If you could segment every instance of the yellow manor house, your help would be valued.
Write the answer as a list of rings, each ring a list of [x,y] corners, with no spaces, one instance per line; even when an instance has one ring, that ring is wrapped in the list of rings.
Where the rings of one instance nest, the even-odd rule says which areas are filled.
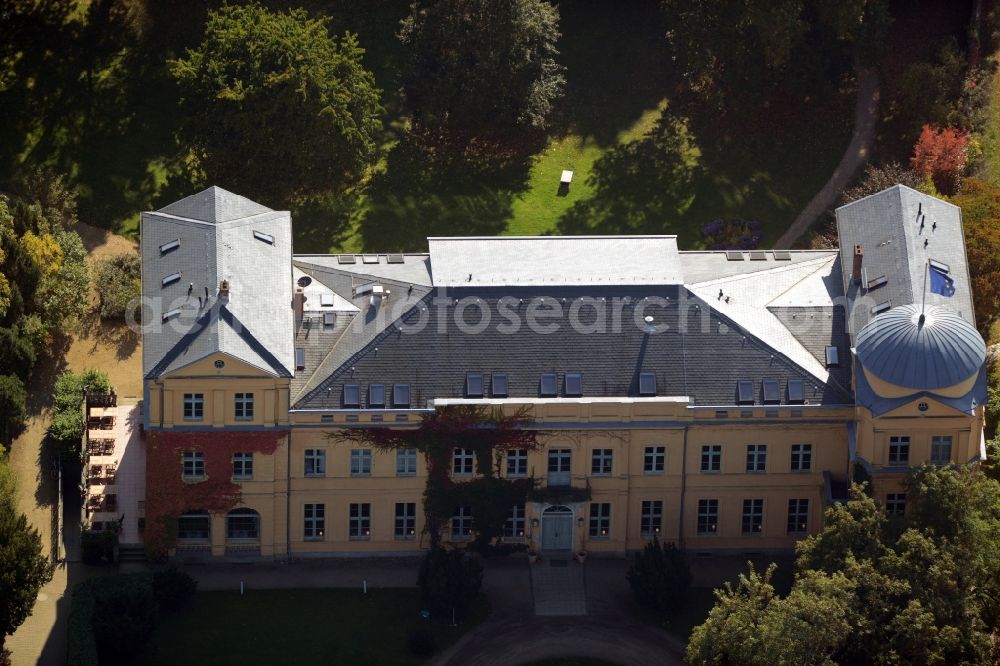
[[[524,504],[509,507],[503,539],[542,550],[614,555],[637,549],[656,535],[692,551],[748,553],[786,550],[821,527],[825,506],[844,499],[851,479],[868,478],[888,514],[905,513],[907,501],[899,480],[916,463],[963,463],[984,459],[983,408],[986,398],[985,347],[975,323],[959,208],[899,184],[837,210],[840,250],[679,251],[675,236],[511,237],[428,238],[428,253],[294,255],[291,216],[215,187],[141,216],[144,342],[145,543],[174,556],[290,557],[416,553],[428,547],[423,508],[427,463],[415,449],[374,450],[329,433],[368,428],[418,429],[425,416],[450,405],[482,405],[528,416],[544,447],[503,451],[496,465],[503,477],[535,479],[538,487]],[[469,541],[477,521],[469,506],[457,506],[442,533],[443,542]],[[450,472],[455,482],[476,478],[472,450],[454,449]]]

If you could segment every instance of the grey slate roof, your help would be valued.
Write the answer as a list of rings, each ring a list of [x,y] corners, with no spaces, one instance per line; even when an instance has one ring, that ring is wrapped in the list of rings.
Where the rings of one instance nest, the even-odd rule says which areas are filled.
[[[757,403],[761,403],[762,379],[778,379],[784,400],[788,379],[802,379],[809,403],[852,404],[849,388],[834,381],[822,384],[780,352],[748,334],[734,322],[680,286],[469,288],[448,290],[449,297],[478,301],[491,312],[492,325],[477,333],[462,330],[455,307],[438,308],[429,296],[402,319],[403,329],[391,325],[343,361],[295,403],[297,409],[340,409],[344,383],[360,383],[363,396],[368,383],[409,383],[412,407],[424,406],[432,398],[463,398],[466,372],[485,372],[488,387],[490,372],[507,372],[510,397],[539,397],[539,372],[557,372],[560,390],[566,372],[583,372],[583,396],[618,397],[636,395],[639,371],[656,372],[659,396],[689,396],[697,405],[735,405],[737,380],[752,379]],[[524,323],[515,333],[503,334],[499,325],[506,321],[497,310],[501,298],[522,299],[526,304],[539,296],[562,304],[566,314],[575,298],[604,299],[606,304],[628,297],[632,303],[624,306],[619,333],[610,324],[604,332],[575,331],[564,316],[544,320],[559,325],[556,331],[540,335]],[[672,306],[650,309],[657,325],[667,324],[666,332],[648,334],[633,323],[634,309],[644,298],[670,298]],[[479,322],[480,308],[471,306],[463,312],[466,326]],[[422,317],[427,323],[418,330],[411,330]],[[517,307],[524,316],[527,305]]]
[[[144,311],[146,330],[143,336],[143,376],[153,377],[168,373],[219,351],[271,373],[289,377],[293,368],[292,334],[291,232],[290,213],[271,210],[219,188],[212,188],[154,212],[144,212],[141,217],[141,241],[143,295],[148,305]],[[219,287],[224,279],[229,283],[229,297],[222,300]],[[254,230],[273,237],[273,244],[254,238]],[[172,241],[179,241],[178,248],[162,253],[160,247]],[[161,315],[177,308],[180,314],[163,323]],[[164,287],[163,278],[180,272],[180,278]]]
[[[925,302],[930,305],[945,305],[974,325],[975,321],[960,209],[952,204],[901,185],[890,188],[838,208],[836,212],[842,264],[842,277],[845,292],[850,302],[849,331],[855,336],[874,316],[870,309],[881,302],[891,302],[892,307],[921,302],[924,285],[927,260],[931,259],[948,264],[957,292],[951,297],[928,293]],[[888,279],[886,284],[869,291],[854,284],[851,278],[855,244],[863,245],[863,264],[869,281],[883,275]],[[918,210],[922,213],[923,228],[918,220]]]

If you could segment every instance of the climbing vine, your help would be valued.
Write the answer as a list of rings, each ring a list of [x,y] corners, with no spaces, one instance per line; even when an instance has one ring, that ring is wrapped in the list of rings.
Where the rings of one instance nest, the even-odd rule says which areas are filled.
[[[501,409],[475,405],[458,405],[441,408],[426,416],[417,429],[366,428],[341,430],[329,433],[327,437],[333,442],[359,444],[381,451],[392,451],[399,448],[413,448],[426,455],[428,476],[424,493],[425,531],[433,549],[440,545],[442,533],[457,506],[468,505],[472,511],[475,534],[471,547],[482,552],[486,552],[501,535],[510,507],[524,503],[535,484],[535,479],[504,479],[501,474],[507,451],[514,449],[534,450],[539,448],[546,433],[530,427],[531,421],[525,408],[513,414],[505,414]],[[474,454],[478,477],[468,481],[457,481],[451,476],[452,456],[455,448],[471,450]]]
[[[144,540],[148,557],[153,560],[164,559],[177,540],[177,518],[186,511],[205,510],[211,512],[227,512],[239,504],[241,497],[240,485],[232,481],[232,454],[239,452],[249,452],[272,455],[287,432],[180,432],[146,431],[147,464],[146,521]],[[194,482],[182,479],[182,455],[184,451],[199,451],[204,454],[205,478]]]

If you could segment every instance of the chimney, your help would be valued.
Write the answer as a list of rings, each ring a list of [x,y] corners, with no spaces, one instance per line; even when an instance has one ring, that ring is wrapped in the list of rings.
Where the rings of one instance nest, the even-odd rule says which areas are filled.
[[[220,284],[219,292],[220,290],[220,296],[228,297],[229,293],[229,280],[223,279]]]
[[[856,285],[860,285],[862,278],[863,250],[863,246],[860,244],[856,244],[854,248],[853,262],[852,279]]]
[[[300,319],[303,315],[304,305],[305,300],[304,291],[302,288],[296,288],[293,297],[293,308],[295,317]]]

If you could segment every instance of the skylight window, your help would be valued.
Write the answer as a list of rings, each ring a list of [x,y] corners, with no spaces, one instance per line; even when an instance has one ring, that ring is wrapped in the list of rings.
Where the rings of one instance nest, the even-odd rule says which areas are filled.
[[[331,293],[324,293],[320,295],[320,303],[321,307],[333,307],[334,303],[334,295]]]
[[[388,264],[400,264],[404,263],[404,256],[401,254],[387,254],[386,259]]]
[[[393,407],[399,407],[408,408],[410,405],[410,388],[409,384],[394,384],[393,389]]]
[[[275,241],[275,236],[254,230],[253,233],[254,238],[267,244],[274,245]]]
[[[301,370],[305,369],[305,359],[304,348],[300,347],[295,348],[295,358],[296,370]]]
[[[790,253],[786,250],[773,250],[772,253],[774,260],[779,261],[790,261],[791,257]]]
[[[469,372],[466,377],[466,396],[470,398],[482,398],[484,394],[484,386],[482,373],[476,372]]]
[[[555,373],[542,373],[540,377],[540,395],[543,397],[551,397],[556,395],[557,391],[557,381]]]
[[[728,261],[744,261],[744,256],[741,251],[726,251],[726,257]]]
[[[763,379],[763,398],[765,403],[776,403],[780,402],[780,390],[778,381],[773,379]]]
[[[749,257],[751,261],[766,261],[766,251],[749,251]]]
[[[497,398],[504,398],[508,396],[508,378],[506,373],[498,372],[494,372],[492,375],[492,397]]]
[[[825,351],[826,367],[839,367],[839,349],[835,346],[827,346]]]
[[[364,264],[379,264],[379,255],[363,255],[362,260]]]
[[[338,264],[356,264],[356,259],[355,255],[347,255],[343,254],[338,256]]]
[[[374,408],[383,408],[385,405],[385,388],[384,384],[370,384],[368,392],[368,406]]]
[[[739,380],[737,388],[738,390],[738,404],[753,404],[754,400],[753,391],[753,384],[752,380]]]
[[[930,259],[929,263],[931,267],[941,272],[948,273],[950,272],[950,268],[948,264],[932,259]]]
[[[641,372],[639,378],[639,392],[640,396],[656,396],[656,380],[655,373],[649,372]]]
[[[582,396],[582,374],[577,372],[571,372],[565,374],[564,381],[564,392],[566,396],[571,396],[575,397]]]
[[[868,282],[868,289],[872,290],[887,284],[887,278],[884,274],[873,279]]]
[[[162,256],[166,254],[179,248],[180,246],[180,239],[175,239],[159,246],[159,250],[161,255]]]
[[[802,404],[804,401],[804,391],[802,379],[790,379],[788,382],[788,397],[789,403],[798,404]]]
[[[873,306],[870,311],[872,315],[876,315],[886,311],[891,308],[891,301],[886,301]]]
[[[176,282],[180,280],[182,274],[178,272],[167,276],[161,279],[161,287],[165,287]]]
[[[162,321],[166,322],[169,319],[180,315],[181,311],[179,308],[169,310],[162,315]]]
[[[345,384],[343,390],[343,408],[360,408],[360,384]]]

